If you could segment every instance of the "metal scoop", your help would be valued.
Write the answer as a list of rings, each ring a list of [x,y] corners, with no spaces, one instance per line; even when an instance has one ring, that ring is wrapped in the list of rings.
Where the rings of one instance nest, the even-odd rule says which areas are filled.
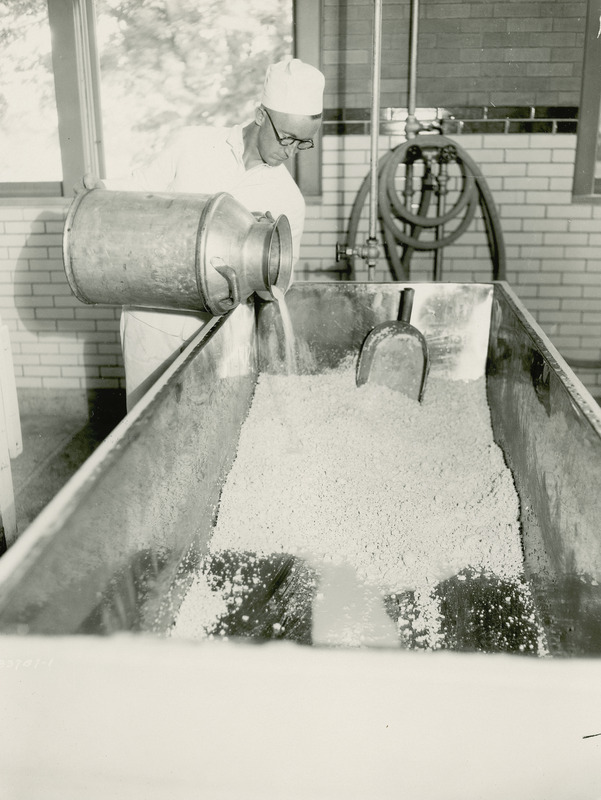
[[[369,381],[393,389],[421,402],[424,392],[429,366],[429,360],[427,344],[423,334],[410,323],[414,294],[414,289],[407,288],[402,291],[397,321],[386,321],[375,326],[366,336],[359,354],[356,372],[356,385],[360,386]]]

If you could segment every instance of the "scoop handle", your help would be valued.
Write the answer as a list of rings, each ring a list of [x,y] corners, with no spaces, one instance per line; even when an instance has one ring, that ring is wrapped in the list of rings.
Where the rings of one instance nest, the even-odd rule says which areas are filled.
[[[406,288],[401,292],[401,297],[399,311],[398,320],[409,324],[411,317],[415,290],[412,288]]]

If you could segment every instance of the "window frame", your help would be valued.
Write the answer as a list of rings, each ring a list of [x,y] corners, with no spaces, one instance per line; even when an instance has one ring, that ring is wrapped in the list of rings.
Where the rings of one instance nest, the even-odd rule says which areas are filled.
[[[57,182],[0,182],[0,198],[40,198],[72,196],[74,184],[88,171],[100,175],[103,165],[103,152],[101,136],[98,57],[96,48],[94,0],[46,0],[52,43],[52,62],[58,123],[58,130],[62,175],[62,180]]]
[[[322,70],[321,56],[322,52],[322,0],[293,0],[293,37],[294,55],[309,64]],[[300,158],[294,159],[294,176],[303,194],[308,201],[320,199],[322,192],[322,165],[323,159],[322,128],[315,138],[315,148],[302,154]]]
[[[106,178],[103,141],[100,91],[100,71],[96,35],[96,0],[47,0],[48,15],[52,39],[52,60],[58,121],[58,130],[62,170],[62,182],[12,182],[0,183],[0,199],[73,197],[73,188],[86,172]],[[321,67],[321,0],[293,0],[293,25],[294,55],[317,67]],[[300,188],[308,199],[321,195],[321,172],[322,154],[321,137],[318,136],[315,147],[308,158],[296,159],[295,176]]]
[[[601,20],[601,0],[588,0],[582,75],[582,79],[573,187],[573,201],[580,202],[601,203],[601,179],[595,180],[595,164],[601,154],[601,148],[596,144],[599,137],[601,106],[601,93],[598,77],[601,73],[601,36],[599,36]]]

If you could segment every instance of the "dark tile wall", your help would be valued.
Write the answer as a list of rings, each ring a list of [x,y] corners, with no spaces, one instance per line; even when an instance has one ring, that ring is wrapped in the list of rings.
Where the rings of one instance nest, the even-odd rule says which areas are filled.
[[[447,135],[483,133],[505,134],[522,133],[564,133],[573,134],[577,133],[578,108],[574,106],[459,106],[450,108],[416,108],[416,118],[428,130],[438,130]],[[331,108],[324,111],[323,133],[327,135],[366,135],[370,133],[371,108]],[[388,107],[380,109],[380,134],[404,135],[407,115],[407,108]]]

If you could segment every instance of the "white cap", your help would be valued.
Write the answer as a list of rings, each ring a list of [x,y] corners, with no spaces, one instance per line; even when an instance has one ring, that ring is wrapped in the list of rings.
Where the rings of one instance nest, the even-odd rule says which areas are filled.
[[[287,61],[281,61],[269,67],[266,74],[261,104],[272,110],[284,113],[305,116],[314,116],[322,113],[323,107],[323,94],[325,82],[324,76],[318,69],[295,58]]]

